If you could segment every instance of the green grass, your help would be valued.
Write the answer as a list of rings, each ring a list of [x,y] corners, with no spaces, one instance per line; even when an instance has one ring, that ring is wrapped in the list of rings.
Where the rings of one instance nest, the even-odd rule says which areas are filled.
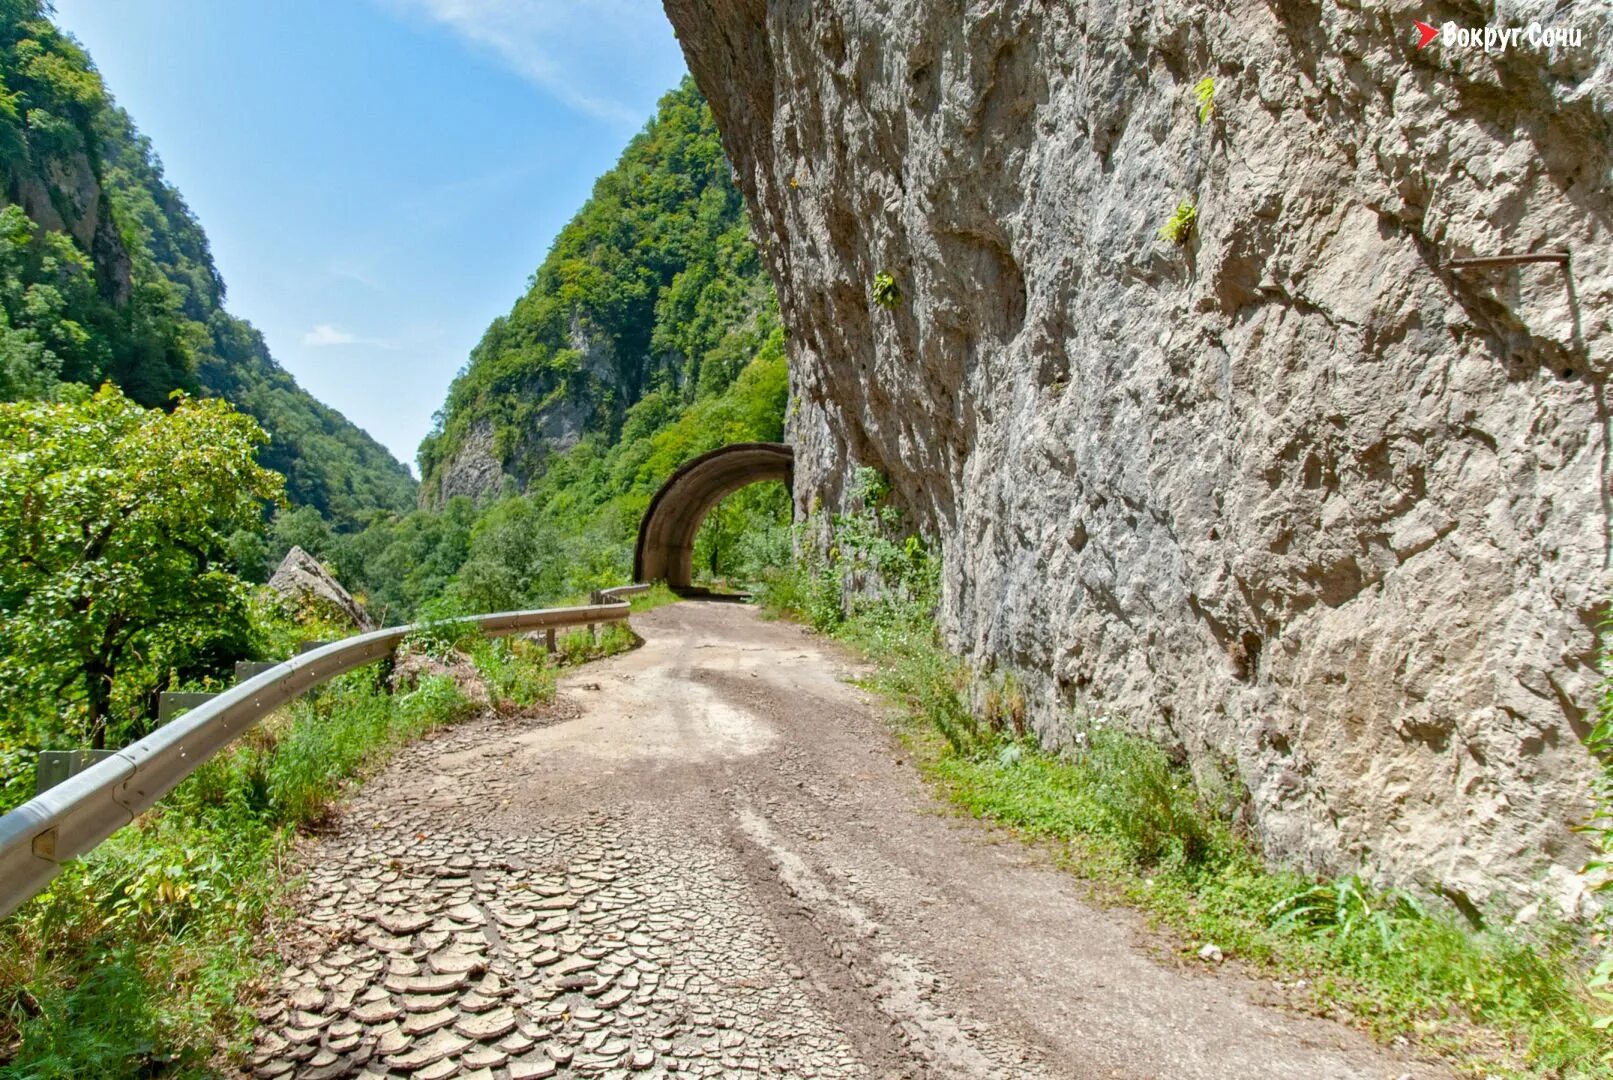
[[[655,582],[647,592],[633,595],[628,598],[634,613],[644,612],[679,601],[679,597],[663,582]]]
[[[555,671],[545,656],[542,646],[520,638],[505,637],[493,639],[478,637],[472,643],[470,655],[496,707],[502,712],[533,707],[552,700],[556,687]]]
[[[600,625],[592,636],[586,629],[563,631],[558,634],[554,663],[563,666],[573,666],[621,652],[634,647],[639,640],[624,623],[606,623]]]
[[[1059,757],[1016,743],[994,756],[965,758],[937,739],[914,752],[924,770],[954,804],[972,814],[1008,826],[1025,838],[1054,841],[1069,867],[1113,888],[1112,894],[1153,913],[1189,953],[1205,942],[1274,973],[1309,982],[1298,1003],[1324,1016],[1342,1012],[1380,1038],[1414,1036],[1479,1076],[1504,1067],[1528,1076],[1613,1076],[1607,1039],[1594,1031],[1573,936],[1565,926],[1548,924],[1532,932],[1473,931],[1454,910],[1436,909],[1409,894],[1375,889],[1354,878],[1328,882],[1265,867],[1245,840],[1208,809],[1188,781],[1149,741],[1111,731],[1095,739],[1086,752]]]
[[[627,622],[599,623],[594,634],[585,629],[563,630],[557,634],[557,645],[554,662],[559,665],[575,665],[617,654],[636,647],[641,641]],[[657,582],[646,592],[628,597],[633,613],[642,613],[678,601],[679,597],[663,583]],[[575,602],[585,603],[585,599]]]
[[[523,636],[490,637],[452,621],[452,614],[426,620],[421,630],[411,637],[411,644],[441,657],[455,650],[469,655],[497,708],[505,713],[552,701],[556,688],[557,668],[588,662],[635,648],[640,640],[626,622],[599,623],[592,635],[585,627],[558,629],[555,654],[549,657],[543,644]],[[641,613],[678,600],[678,596],[660,582],[648,591],[628,597],[633,613]],[[553,606],[582,606],[590,601],[584,595]]]
[[[762,593],[769,612],[807,621],[857,649],[876,666],[867,683],[898,706],[898,730],[921,771],[957,809],[1004,826],[1025,841],[1051,844],[1061,864],[1090,882],[1095,896],[1141,908],[1189,960],[1207,942],[1284,984],[1295,1007],[1355,1023],[1384,1041],[1401,1035],[1444,1056],[1467,1075],[1555,1078],[1613,1077],[1613,1041],[1593,1025],[1606,1011],[1586,993],[1584,936],[1548,919],[1528,928],[1474,930],[1447,902],[1369,886],[1353,878],[1333,882],[1266,865],[1228,813],[1240,792],[1202,790],[1156,744],[1099,718],[1073,724],[1075,746],[1057,755],[1022,737],[1023,695],[1005,672],[986,678],[980,717],[969,706],[973,673],[939,644],[928,612],[934,592],[906,589],[909,601],[842,603],[837,566],[819,561],[777,574]]]

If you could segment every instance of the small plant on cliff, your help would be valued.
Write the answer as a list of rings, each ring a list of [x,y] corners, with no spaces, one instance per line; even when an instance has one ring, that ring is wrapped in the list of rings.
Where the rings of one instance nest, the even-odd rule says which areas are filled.
[[[902,296],[901,291],[891,274],[887,271],[881,271],[875,276],[872,287],[873,299],[881,306],[887,309],[893,309],[901,300]]]
[[[1207,77],[1197,83],[1192,92],[1197,103],[1197,110],[1198,120],[1201,125],[1207,121],[1214,111],[1215,84],[1213,78]]]
[[[1178,246],[1183,246],[1187,244],[1196,226],[1197,216],[1196,205],[1184,200],[1177,207],[1165,224],[1159,229],[1157,234],[1160,239]]]

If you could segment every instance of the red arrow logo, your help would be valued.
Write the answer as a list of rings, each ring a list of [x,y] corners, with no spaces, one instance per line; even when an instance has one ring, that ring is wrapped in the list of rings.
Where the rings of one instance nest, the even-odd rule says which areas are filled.
[[[1417,46],[1418,51],[1425,48],[1440,32],[1437,28],[1424,22],[1414,20],[1420,35],[1420,40]]]

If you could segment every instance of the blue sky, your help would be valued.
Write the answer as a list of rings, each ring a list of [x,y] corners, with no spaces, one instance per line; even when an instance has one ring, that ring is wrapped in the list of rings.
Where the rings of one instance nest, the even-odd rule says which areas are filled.
[[[410,464],[449,383],[492,318],[507,312],[566,221],[686,68],[658,0],[212,0],[56,0],[57,22],[85,44],[112,92],[154,144],[168,176],[202,222],[229,290],[229,309],[264,331],[276,359],[316,396],[343,412]]]

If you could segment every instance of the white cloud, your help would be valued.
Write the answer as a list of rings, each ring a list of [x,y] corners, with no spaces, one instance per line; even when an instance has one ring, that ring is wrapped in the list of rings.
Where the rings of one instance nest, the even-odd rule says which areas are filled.
[[[443,24],[463,40],[498,57],[509,68],[574,109],[604,121],[635,128],[644,123],[658,96],[671,88],[684,69],[682,58],[659,0],[381,0],[392,9]]]
[[[328,324],[318,324],[302,336],[302,344],[311,347],[327,347],[360,346],[388,349],[394,348],[390,343],[380,339],[362,337]]]
[[[333,259],[327,269],[331,276],[360,284],[368,288],[377,290],[381,287],[374,275],[370,266],[362,263],[341,259]]]

